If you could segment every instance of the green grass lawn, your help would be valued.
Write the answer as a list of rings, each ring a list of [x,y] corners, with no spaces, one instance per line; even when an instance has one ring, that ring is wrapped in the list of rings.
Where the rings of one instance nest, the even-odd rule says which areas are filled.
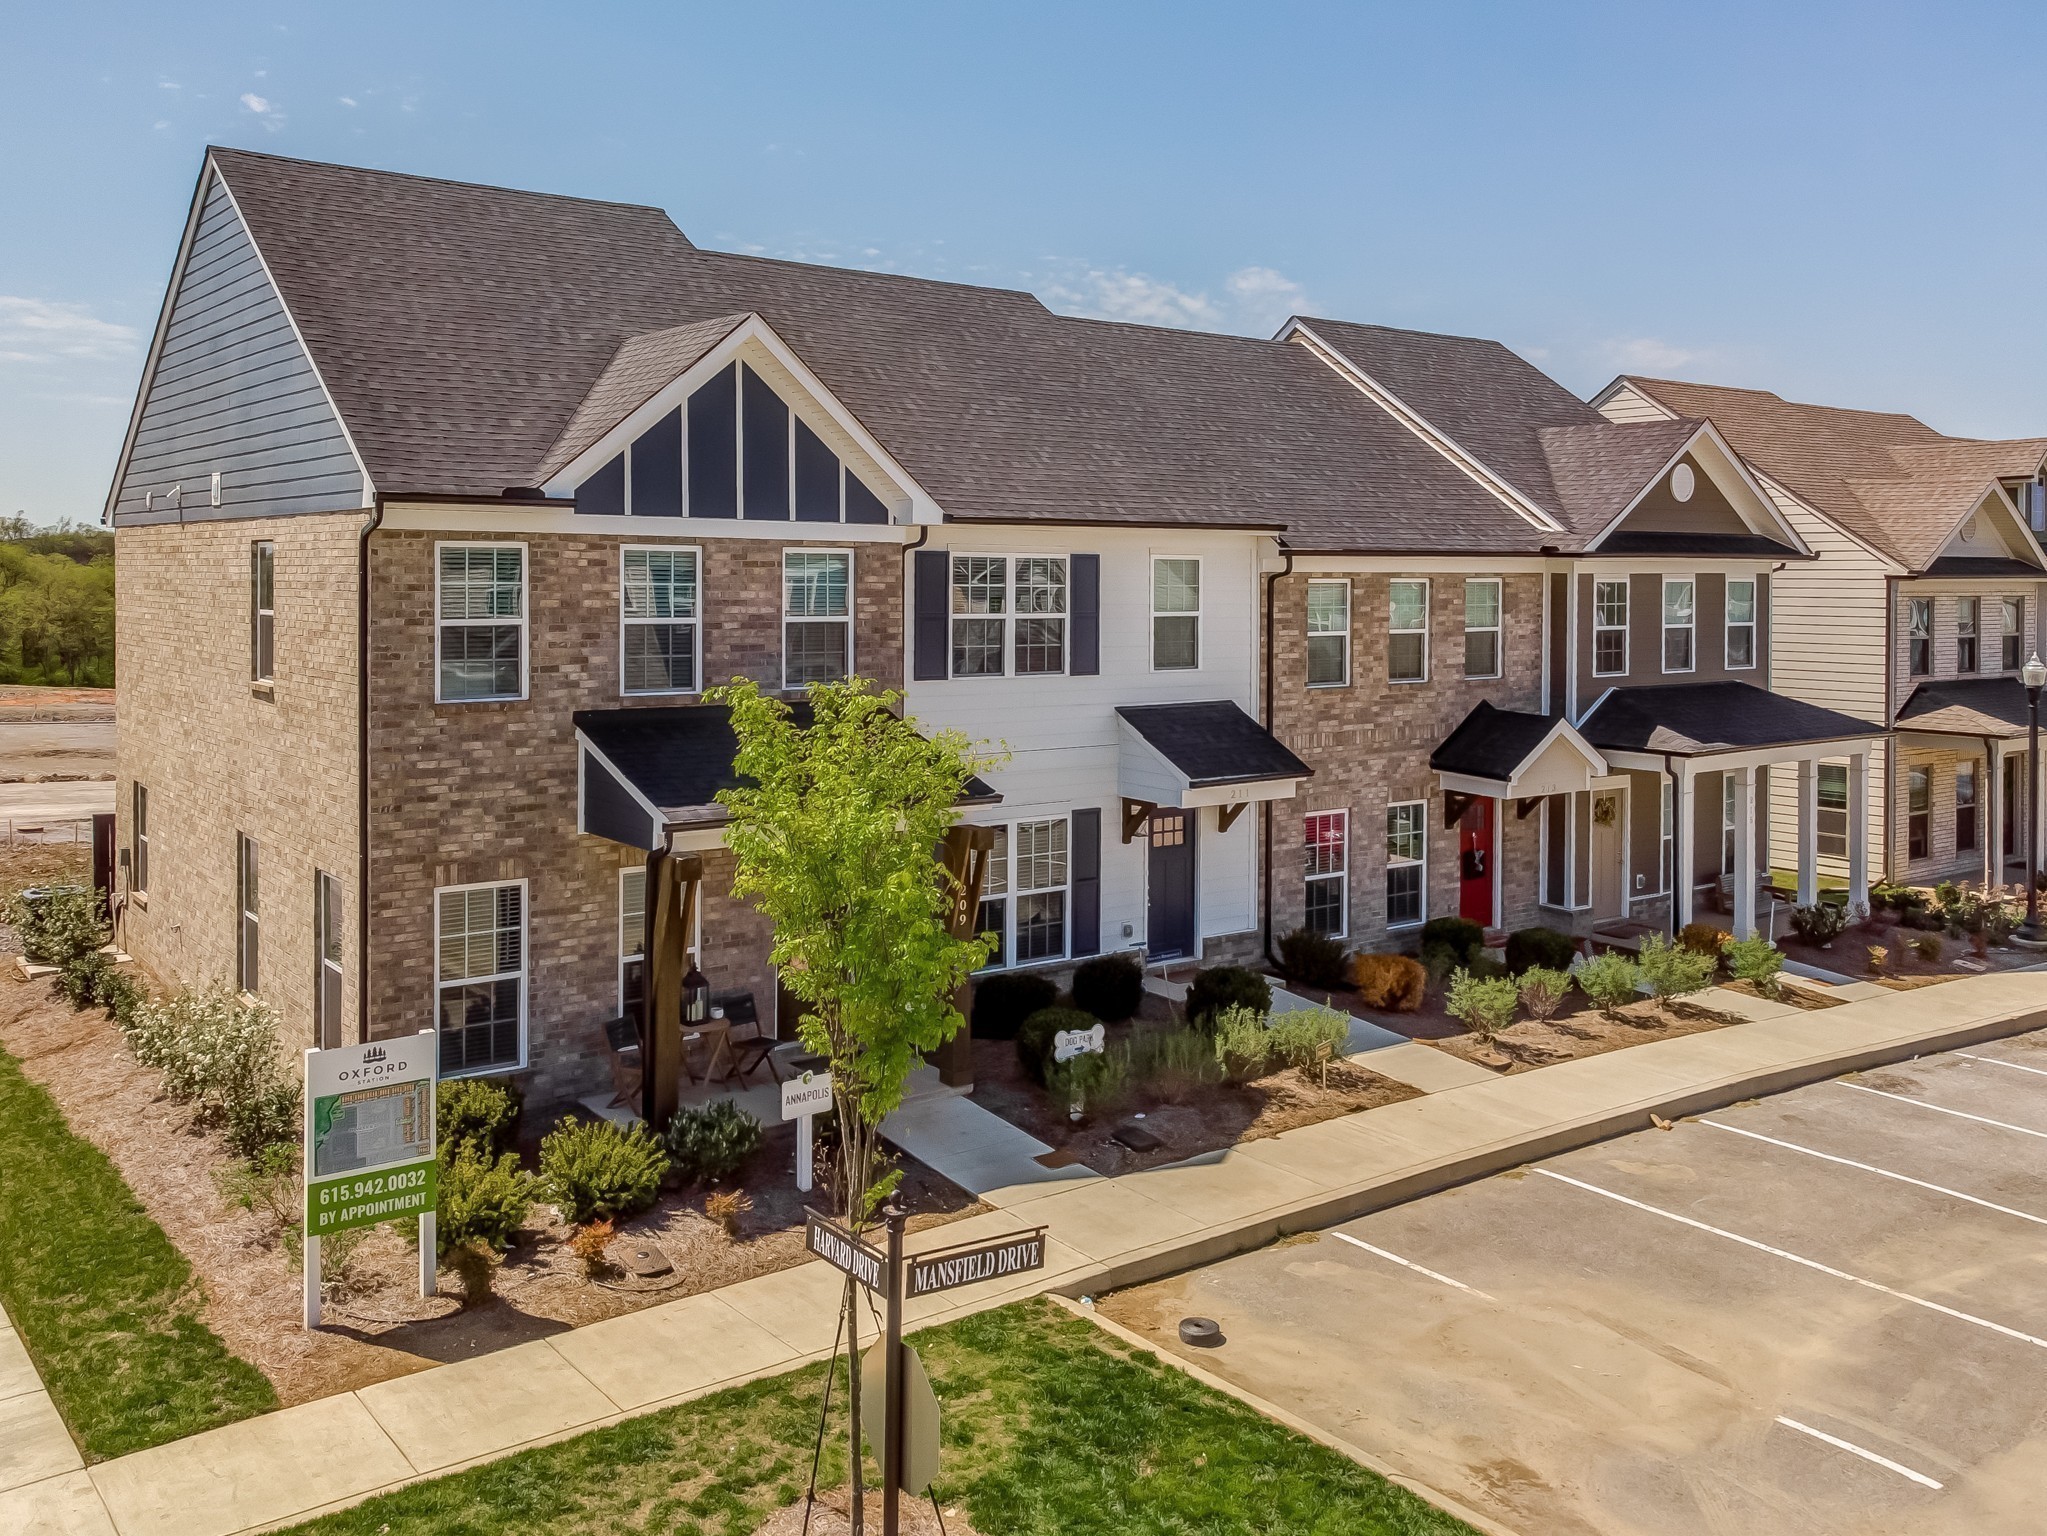
[[[26,1078],[17,1059],[0,1049],[0,1298],[67,1424],[91,1460],[117,1456],[277,1407],[270,1381],[230,1351],[201,1321],[198,1291],[188,1264],[143,1209],[105,1155],[72,1133],[46,1090]]]
[[[936,1491],[948,1505],[961,1504],[984,1536],[1239,1536],[1283,1532],[1300,1536],[1471,1536],[1470,1528],[1361,1467],[1044,1302],[1036,1300],[957,1321],[914,1337],[944,1409],[944,1468]],[[506,1531],[574,1536],[625,1531],[700,1536],[742,1536],[805,1488],[824,1372],[813,1367],[751,1384],[375,1499],[293,1529],[311,1536],[495,1536]],[[841,1485],[847,1476],[839,1393],[821,1487]]]

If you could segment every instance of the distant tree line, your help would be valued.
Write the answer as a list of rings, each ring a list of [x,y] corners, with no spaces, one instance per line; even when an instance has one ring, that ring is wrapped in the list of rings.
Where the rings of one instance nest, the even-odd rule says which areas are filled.
[[[24,515],[0,519],[0,683],[111,687],[114,681],[114,572],[112,532],[65,519],[54,527],[36,527]]]

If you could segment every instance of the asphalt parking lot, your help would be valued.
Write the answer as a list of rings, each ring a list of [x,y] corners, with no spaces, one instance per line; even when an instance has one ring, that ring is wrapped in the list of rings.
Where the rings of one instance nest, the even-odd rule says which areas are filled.
[[[1101,1300],[1102,1311],[1520,1534],[2035,1533],[2047,1531],[2047,1031],[1821,1084],[1621,1138]],[[1218,1319],[1228,1342],[1217,1350],[1184,1350],[1174,1328],[1188,1314]]]

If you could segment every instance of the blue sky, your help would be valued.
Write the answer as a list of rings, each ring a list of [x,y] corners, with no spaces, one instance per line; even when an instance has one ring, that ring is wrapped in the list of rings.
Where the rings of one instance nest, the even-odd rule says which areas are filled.
[[[661,206],[700,244],[1029,289],[1066,312],[1266,334],[1291,311],[1499,337],[1584,394],[1623,368],[1768,388],[1796,398],[1914,412],[1951,433],[2047,434],[2047,223],[2039,59],[2047,56],[2047,6],[1488,4],[744,4],[355,4],[8,5],[0,16],[0,193],[0,512],[97,516],[206,142]]]

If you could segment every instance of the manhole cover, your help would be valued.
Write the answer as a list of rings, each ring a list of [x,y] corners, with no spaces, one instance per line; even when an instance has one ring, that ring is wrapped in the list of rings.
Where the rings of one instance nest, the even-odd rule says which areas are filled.
[[[622,1269],[638,1278],[654,1278],[671,1272],[672,1264],[662,1250],[648,1242],[617,1242],[608,1249],[608,1257]]]
[[[1132,1151],[1142,1153],[1159,1149],[1165,1144],[1159,1137],[1146,1128],[1132,1121],[1118,1126],[1112,1133],[1112,1139]]]

